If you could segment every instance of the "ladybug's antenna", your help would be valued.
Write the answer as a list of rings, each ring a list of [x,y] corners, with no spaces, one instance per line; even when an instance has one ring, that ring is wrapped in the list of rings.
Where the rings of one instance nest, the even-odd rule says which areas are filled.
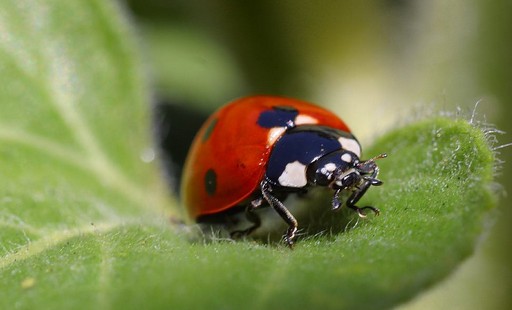
[[[370,174],[371,172],[371,178],[375,178],[378,174],[379,169],[375,162],[375,161],[379,159],[385,158],[387,157],[387,153],[383,153],[370,159],[362,162],[359,162],[356,166],[357,169],[361,172],[365,174]]]
[[[379,159],[386,158],[387,154],[386,153],[382,153],[370,159],[365,161],[358,164],[358,170],[364,174],[372,174],[370,175],[363,175],[363,179],[367,181],[368,182],[366,186],[371,186],[369,185],[378,186],[382,185],[382,181],[378,180],[377,176],[379,172],[379,168],[376,164],[375,161]]]
[[[382,153],[368,160],[367,161],[367,162],[370,161],[374,162],[379,159],[382,159],[387,157],[387,154],[386,153]]]

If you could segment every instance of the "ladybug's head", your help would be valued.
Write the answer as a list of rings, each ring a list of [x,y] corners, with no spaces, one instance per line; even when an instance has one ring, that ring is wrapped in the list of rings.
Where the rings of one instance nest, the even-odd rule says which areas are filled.
[[[361,161],[355,153],[340,148],[340,150],[330,153],[321,157],[308,167],[307,173],[308,181],[313,185],[329,187],[335,191],[335,195],[333,201],[333,209],[338,209],[341,205],[338,200],[338,196],[342,191],[352,193],[347,202],[351,205],[355,204],[362,196],[370,186],[378,186],[383,183],[377,177],[379,170],[375,160],[386,157],[385,153],[365,161]]]

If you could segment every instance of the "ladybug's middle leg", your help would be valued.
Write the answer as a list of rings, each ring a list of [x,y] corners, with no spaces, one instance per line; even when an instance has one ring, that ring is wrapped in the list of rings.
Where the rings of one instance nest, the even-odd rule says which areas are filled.
[[[293,246],[294,240],[298,225],[298,222],[288,209],[284,205],[281,201],[271,194],[271,187],[269,183],[265,180],[263,180],[260,185],[263,198],[268,202],[270,206],[274,209],[289,226],[285,235],[284,236],[284,240],[290,248]]]

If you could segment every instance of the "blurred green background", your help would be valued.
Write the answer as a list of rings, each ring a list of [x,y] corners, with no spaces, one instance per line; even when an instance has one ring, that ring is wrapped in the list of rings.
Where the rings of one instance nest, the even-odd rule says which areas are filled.
[[[344,118],[363,144],[368,144],[385,130],[409,119],[436,111],[457,111],[470,116],[478,100],[478,117],[506,132],[512,132],[512,0],[485,1],[469,0],[435,1],[269,1],[128,0],[126,7],[134,21],[157,98],[194,110],[209,112],[234,98],[251,94],[274,94],[306,99],[331,108]],[[498,175],[500,204],[475,254],[443,282],[405,305],[401,309],[508,309],[512,304],[512,224],[512,212],[506,192],[512,185],[512,165],[506,162]],[[512,157],[512,147],[499,149],[499,158],[507,162]],[[501,144],[512,142],[512,135],[505,134],[498,137]]]

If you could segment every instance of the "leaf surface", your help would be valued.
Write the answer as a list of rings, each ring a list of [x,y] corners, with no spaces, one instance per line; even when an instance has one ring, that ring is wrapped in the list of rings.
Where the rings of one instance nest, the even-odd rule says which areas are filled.
[[[493,181],[494,157],[483,132],[462,120],[434,118],[406,126],[382,136],[366,154],[388,153],[389,157],[379,162],[384,186],[370,189],[362,203],[379,206],[382,216],[350,221],[345,232],[303,238],[292,252],[284,246],[251,241],[235,242],[190,243],[184,235],[170,225],[155,165],[146,163],[151,158],[148,116],[148,95],[129,27],[119,13],[119,8],[108,1],[60,1],[44,2],[24,0],[0,3],[0,69],[2,73],[0,127],[0,308],[41,309],[130,309],[237,308],[262,309],[284,307],[348,309],[387,308],[406,300],[445,276],[472,252],[488,210],[494,202],[490,187]]]

